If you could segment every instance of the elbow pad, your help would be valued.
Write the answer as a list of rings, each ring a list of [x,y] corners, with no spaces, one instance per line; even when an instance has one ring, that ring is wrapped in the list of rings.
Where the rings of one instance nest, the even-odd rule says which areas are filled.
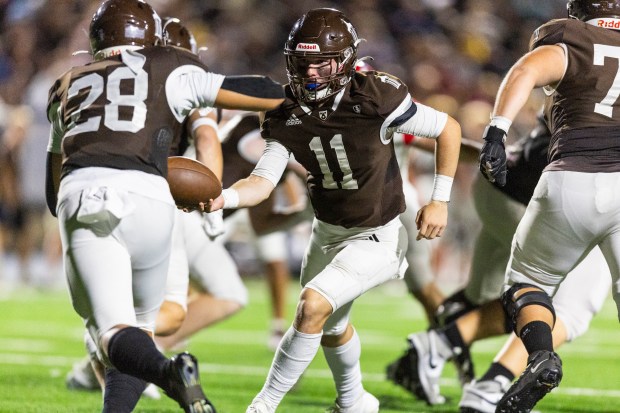
[[[270,99],[279,99],[285,97],[283,86],[279,83],[266,76],[254,75],[256,76],[226,76],[220,88],[254,97]]]

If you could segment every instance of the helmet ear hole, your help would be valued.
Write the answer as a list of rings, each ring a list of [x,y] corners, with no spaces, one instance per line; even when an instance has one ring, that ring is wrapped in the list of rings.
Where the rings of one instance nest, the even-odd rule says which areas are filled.
[[[294,25],[285,44],[284,53],[286,57],[287,71],[290,86],[296,98],[307,103],[312,103],[324,100],[336,94],[348,84],[355,71],[355,63],[357,56],[357,48],[360,41],[354,26],[344,14],[336,9],[326,8],[320,8],[311,10],[298,19]],[[308,63],[312,58],[315,66],[322,61],[335,60],[335,69],[331,73],[311,76],[308,75]]]

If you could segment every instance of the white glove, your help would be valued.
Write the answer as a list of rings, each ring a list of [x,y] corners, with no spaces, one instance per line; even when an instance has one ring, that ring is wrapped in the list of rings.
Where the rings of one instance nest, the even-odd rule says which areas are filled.
[[[206,233],[211,240],[215,240],[219,236],[223,234],[225,230],[224,226],[223,217],[223,210],[221,209],[216,211],[208,213],[203,213],[203,227]]]

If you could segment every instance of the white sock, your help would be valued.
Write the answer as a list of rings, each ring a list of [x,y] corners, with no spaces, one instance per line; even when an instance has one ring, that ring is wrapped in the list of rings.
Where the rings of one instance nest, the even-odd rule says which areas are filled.
[[[262,389],[256,397],[266,401],[273,407],[277,407],[285,395],[297,382],[316,354],[320,345],[322,333],[316,334],[307,334],[298,331],[291,326],[284,335],[276,352],[266,381]]]
[[[323,347],[325,357],[333,376],[336,387],[338,398],[338,405],[343,408],[352,406],[363,393],[364,389],[362,383],[361,367],[360,366],[361,345],[359,337],[355,329],[352,337],[348,342],[341,346],[337,347]]]

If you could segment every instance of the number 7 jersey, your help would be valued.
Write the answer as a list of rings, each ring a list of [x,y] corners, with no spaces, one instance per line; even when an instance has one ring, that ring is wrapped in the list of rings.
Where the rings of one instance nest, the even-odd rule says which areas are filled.
[[[298,102],[291,93],[290,86],[286,87],[286,100],[278,109],[268,112],[262,125],[262,138],[276,140],[288,149],[299,163],[307,169],[307,188],[317,218],[324,222],[345,227],[374,227],[386,224],[405,210],[405,205],[401,177],[389,127],[393,123],[413,115],[412,102],[406,86],[395,77],[379,72],[357,72],[345,88],[322,106],[310,107]]]
[[[549,164],[545,170],[564,170],[586,172],[620,172],[620,85],[620,31],[605,28],[609,23],[604,19],[599,19],[598,23],[601,27],[573,19],[559,19],[548,22],[535,31],[530,42],[530,50],[545,45],[559,45],[565,49],[567,67],[563,79],[553,88],[544,88],[548,96],[545,103],[545,118],[552,135],[549,150]]]
[[[183,121],[191,109],[212,104],[219,89],[223,76],[207,72],[205,67],[195,55],[180,48],[156,46],[128,52],[71,69],[58,79],[50,90],[48,106],[48,117],[53,127],[48,151],[63,154],[62,177],[74,170],[86,167],[100,167],[137,170],[161,176],[167,176],[167,158],[169,151],[179,144],[183,130]]]

